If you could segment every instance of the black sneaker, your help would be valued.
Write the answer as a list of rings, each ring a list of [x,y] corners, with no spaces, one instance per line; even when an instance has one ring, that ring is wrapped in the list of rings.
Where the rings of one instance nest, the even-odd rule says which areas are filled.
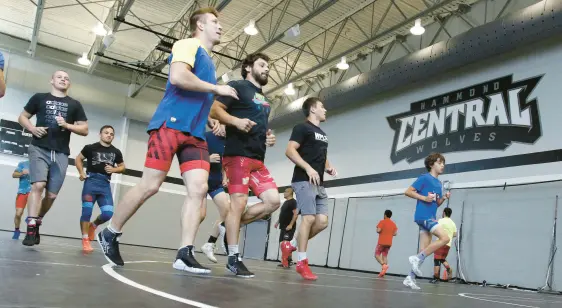
[[[226,266],[227,270],[234,274],[238,277],[246,278],[250,278],[254,277],[254,273],[250,272],[243,263],[241,258],[239,254],[235,254],[234,256],[229,256],[228,258],[228,262]]]
[[[37,241],[36,237],[37,227],[28,225],[26,235],[23,241],[22,242],[23,245],[28,246],[33,246],[35,245]]]
[[[193,254],[193,246],[184,247],[178,250],[177,256],[175,261],[173,264],[174,269],[188,272],[198,274],[210,274],[211,270],[208,268],[202,266],[198,263]]]
[[[440,281],[439,280],[438,278],[433,278],[433,279],[429,281],[429,283],[436,284]]]
[[[38,220],[37,222],[35,234],[35,245],[39,245],[40,243],[40,237],[39,228],[41,224],[42,223]]]
[[[114,233],[106,227],[102,231],[97,234],[97,240],[103,252],[105,257],[112,265],[117,266],[124,266],[124,263],[119,251],[119,239],[122,233]]]

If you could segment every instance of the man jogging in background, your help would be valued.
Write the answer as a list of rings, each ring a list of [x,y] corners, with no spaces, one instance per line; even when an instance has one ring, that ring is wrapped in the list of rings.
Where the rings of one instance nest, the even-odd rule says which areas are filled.
[[[379,222],[376,230],[379,235],[378,243],[375,252],[375,257],[377,261],[381,264],[382,268],[379,277],[384,277],[388,269],[388,254],[392,245],[393,237],[396,236],[398,228],[394,222],[390,219],[392,216],[392,210],[386,210],[384,214],[384,219]]]
[[[280,233],[279,240],[281,248],[293,239],[297,228],[296,222],[298,218],[297,202],[294,198],[294,192],[292,188],[287,188],[284,192],[284,197],[286,200],[281,207],[278,221],[275,223],[274,227],[280,229]],[[288,256],[282,255],[282,260],[281,267],[287,268],[291,265],[292,261],[291,255]]]

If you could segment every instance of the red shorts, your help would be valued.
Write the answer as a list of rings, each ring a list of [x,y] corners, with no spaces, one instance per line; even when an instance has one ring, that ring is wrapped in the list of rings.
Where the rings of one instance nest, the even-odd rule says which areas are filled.
[[[241,156],[223,157],[223,165],[228,181],[228,190],[229,194],[236,193],[248,194],[248,190],[250,187],[254,194],[259,197],[264,191],[271,189],[277,190],[276,183],[262,161]]]
[[[447,257],[451,246],[445,245],[443,246],[434,252],[434,259],[437,260],[445,260]]]
[[[26,207],[29,194],[30,193],[24,194],[20,194],[18,193],[16,197],[16,208],[19,209],[25,209]]]
[[[210,167],[208,150],[206,141],[199,139],[188,134],[174,129],[167,128],[165,124],[157,130],[151,131],[148,143],[148,150],[146,156],[145,167],[167,172],[169,171],[173,160],[173,156],[177,155],[180,166],[181,174],[194,169],[202,169],[209,171]]]
[[[388,246],[378,245],[377,244],[375,252],[375,256],[381,255],[381,254],[386,257],[387,256],[388,256],[389,251],[391,247],[392,246]]]

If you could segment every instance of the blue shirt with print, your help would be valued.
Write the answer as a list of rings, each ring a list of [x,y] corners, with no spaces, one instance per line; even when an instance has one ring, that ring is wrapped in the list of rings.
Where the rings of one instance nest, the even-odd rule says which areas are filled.
[[[442,197],[442,185],[441,181],[433,176],[429,173],[425,173],[418,177],[418,178],[411,186],[416,189],[417,193],[423,196],[428,196],[429,192],[436,194],[436,200]],[[415,215],[414,221],[423,220],[436,219],[437,207],[438,209],[437,201],[428,202],[417,200]]]
[[[29,174],[25,174],[27,175],[22,175],[19,179],[18,195],[19,194],[26,194],[30,192],[31,190],[31,184]],[[29,171],[29,161],[23,161],[18,163],[17,167],[15,170],[16,172],[21,173],[25,170]]]

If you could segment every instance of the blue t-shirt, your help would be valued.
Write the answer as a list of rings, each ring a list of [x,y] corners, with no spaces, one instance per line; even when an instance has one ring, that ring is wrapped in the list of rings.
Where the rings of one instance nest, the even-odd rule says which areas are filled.
[[[18,195],[19,194],[26,194],[30,192],[31,190],[31,184],[29,174],[25,174],[27,175],[22,175],[19,179]],[[29,161],[21,161],[23,162],[19,162],[15,170],[15,171],[19,173],[23,172],[24,169],[28,171],[29,173]]]
[[[221,158],[219,163],[210,163],[210,173],[209,178],[214,177],[222,177],[222,161],[225,145],[225,138],[217,136],[211,131],[205,132],[205,136],[207,143],[209,155],[215,154],[219,154]]]
[[[440,180],[434,177],[429,173],[425,173],[418,177],[418,178],[411,186],[416,189],[417,193],[423,196],[428,196],[429,192],[436,194],[436,200],[442,198],[442,184]],[[414,221],[423,220],[436,219],[437,207],[438,209],[437,201],[428,202],[417,200],[415,215]]]
[[[169,128],[188,133],[193,136],[204,140],[207,120],[214,100],[214,93],[209,93],[189,91],[172,85],[168,80],[163,98],[157,108],[148,126],[148,131],[157,130],[164,124]],[[196,38],[190,38],[178,41],[173,45],[172,52],[168,59],[170,65],[176,62],[181,62],[192,67],[191,72],[201,80],[216,85],[215,66],[209,52],[201,44],[200,40]]]

